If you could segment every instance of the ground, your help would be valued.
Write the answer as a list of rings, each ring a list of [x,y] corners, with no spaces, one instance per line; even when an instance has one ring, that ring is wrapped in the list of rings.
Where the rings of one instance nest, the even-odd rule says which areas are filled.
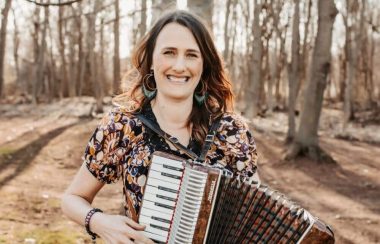
[[[99,119],[90,118],[92,102],[83,98],[82,100],[71,100],[51,105],[40,105],[36,107],[29,105],[1,105],[0,115],[0,243],[89,243],[89,238],[82,227],[68,220],[60,211],[60,197],[81,164],[81,157],[87,142]],[[283,142],[286,129],[286,114],[276,113],[265,118],[259,118],[250,122],[260,156],[259,165],[259,172],[264,183],[284,193],[332,227],[336,237],[336,243],[380,243],[380,148],[377,142],[380,131],[380,125],[370,125],[362,126],[351,124],[342,137],[351,139],[336,139],[342,134],[340,124],[340,111],[333,109],[324,109],[321,121],[320,145],[338,161],[338,165],[322,164],[303,158],[292,161],[283,161],[286,146]],[[119,213],[122,200],[121,183],[106,186],[96,198],[94,205],[110,213]],[[79,106],[84,112],[78,113]]]

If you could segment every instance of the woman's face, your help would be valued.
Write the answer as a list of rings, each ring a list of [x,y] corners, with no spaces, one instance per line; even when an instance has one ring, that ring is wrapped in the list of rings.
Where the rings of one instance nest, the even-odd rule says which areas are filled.
[[[158,96],[164,96],[172,99],[181,100],[192,99],[195,90],[200,80],[203,69],[203,59],[198,45],[191,31],[187,28],[177,23],[173,22],[168,24],[162,29],[157,38],[153,54],[153,58],[152,67],[154,71],[154,76],[156,81]]]

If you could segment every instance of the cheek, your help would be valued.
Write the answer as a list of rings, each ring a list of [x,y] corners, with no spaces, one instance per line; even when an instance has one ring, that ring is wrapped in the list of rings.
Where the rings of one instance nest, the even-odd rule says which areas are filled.
[[[170,67],[170,63],[168,59],[164,57],[160,56],[159,56],[155,58],[154,57],[155,68],[160,71],[165,70],[169,67]]]

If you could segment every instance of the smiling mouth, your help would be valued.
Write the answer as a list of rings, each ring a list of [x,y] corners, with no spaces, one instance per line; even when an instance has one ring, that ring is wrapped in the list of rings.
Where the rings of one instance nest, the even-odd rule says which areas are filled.
[[[184,76],[178,77],[170,75],[165,76],[169,79],[168,80],[175,82],[186,82],[191,78],[188,76]]]

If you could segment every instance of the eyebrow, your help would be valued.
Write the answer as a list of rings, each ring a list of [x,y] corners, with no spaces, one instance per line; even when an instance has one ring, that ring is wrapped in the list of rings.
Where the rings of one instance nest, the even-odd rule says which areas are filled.
[[[162,50],[177,50],[177,48],[173,47],[166,47],[162,48]],[[195,49],[186,49],[186,51],[191,52],[199,53],[201,52]]]

